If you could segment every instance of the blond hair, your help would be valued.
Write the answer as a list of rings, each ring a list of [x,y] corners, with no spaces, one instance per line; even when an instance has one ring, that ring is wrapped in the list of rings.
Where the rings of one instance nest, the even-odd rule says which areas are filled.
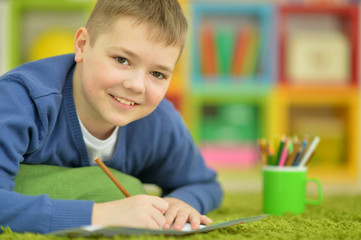
[[[111,27],[113,22],[122,16],[126,16],[134,18],[136,24],[148,24],[149,28],[148,35],[150,40],[163,43],[167,46],[178,46],[182,49],[184,47],[186,34],[188,26],[187,21],[177,0],[98,0],[86,25],[90,35],[90,44],[93,45],[99,35],[107,31]]]

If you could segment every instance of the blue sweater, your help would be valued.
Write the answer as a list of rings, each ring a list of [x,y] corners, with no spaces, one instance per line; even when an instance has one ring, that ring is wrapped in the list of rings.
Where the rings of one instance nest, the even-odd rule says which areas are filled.
[[[86,200],[66,200],[50,199],[47,195],[33,196],[22,195],[12,191],[15,185],[13,178],[17,175],[20,163],[35,164],[44,164],[71,167],[81,167],[90,165],[86,147],[84,143],[75,108],[72,89],[72,80],[75,64],[74,55],[70,54],[46,59],[25,64],[16,68],[0,77],[0,225],[9,226],[13,231],[22,232],[26,231],[44,233],[84,225],[90,225],[93,202]],[[143,118],[121,127],[115,151],[113,157],[106,161],[108,166],[138,178],[144,183],[152,183],[158,185],[168,197],[176,197],[188,203],[203,214],[219,206],[222,198],[222,191],[216,180],[216,173],[205,166],[204,161],[193,141],[180,116],[169,101],[163,100],[153,113]]]

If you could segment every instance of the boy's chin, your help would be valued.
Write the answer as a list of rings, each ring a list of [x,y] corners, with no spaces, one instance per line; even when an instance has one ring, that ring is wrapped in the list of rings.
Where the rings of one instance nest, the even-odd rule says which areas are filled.
[[[151,114],[156,108],[156,107],[151,109],[149,108],[144,111],[144,110],[146,109],[142,109],[141,113],[142,111],[141,115],[139,110],[138,112],[132,112],[124,113],[121,115],[115,116],[115,115],[109,118],[108,119],[109,122],[116,126],[122,127],[123,126],[128,125],[128,124],[143,118]]]
[[[111,121],[113,124],[114,125],[120,127],[125,126],[133,122],[145,117],[146,116],[140,116],[133,118],[129,119],[125,119],[120,121],[119,120]]]

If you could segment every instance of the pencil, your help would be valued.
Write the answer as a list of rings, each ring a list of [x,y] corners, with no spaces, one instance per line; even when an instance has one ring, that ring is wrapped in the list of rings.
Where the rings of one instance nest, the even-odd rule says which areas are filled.
[[[278,166],[280,167],[284,166],[285,163],[288,155],[288,151],[289,143],[286,144],[288,145],[285,144],[282,150],[282,152],[279,159]]]
[[[289,155],[286,161],[285,166],[292,166],[292,165],[295,160],[298,153],[302,148],[302,146],[301,142],[297,141],[294,144],[292,153]]]
[[[317,146],[320,141],[320,137],[316,136],[313,140],[309,146],[309,147],[306,151],[299,165],[301,167],[305,166],[311,155],[315,150]]]
[[[131,196],[127,190],[125,188],[119,181],[111,172],[107,166],[100,160],[101,159],[97,157],[96,156],[95,161],[99,166],[107,175],[113,182],[118,188],[125,196],[126,197],[131,197]]]
[[[292,162],[292,166],[298,166],[299,162],[300,162],[300,158],[301,158],[306,149],[308,144],[307,141],[308,140],[303,140],[302,142],[302,146],[299,150],[295,158],[293,164]]]
[[[269,144],[267,139],[265,139],[265,148],[264,153],[265,151],[265,156],[264,165],[267,165],[267,162],[269,158],[269,150],[268,152],[269,148]]]
[[[284,147],[287,143],[287,141],[285,137],[283,136],[279,144],[278,151],[276,159],[275,165],[279,165],[280,158]]]
[[[265,159],[265,155],[264,151],[265,151],[263,143],[263,139],[258,139],[257,142],[257,151],[258,149],[257,153],[258,152],[261,159],[261,162],[264,163]]]
[[[272,165],[277,165],[277,154],[279,150],[281,138],[278,134],[276,136],[275,134],[274,141],[274,152],[273,161]]]
[[[296,152],[294,148],[295,148],[294,143],[292,139],[290,139],[288,143],[289,143],[288,146],[288,153],[286,157],[286,159],[284,165],[284,166],[288,166],[288,162],[290,162],[290,159],[293,154],[295,153],[293,152]]]
[[[307,166],[308,164],[312,159],[315,154],[316,150],[314,151],[313,152],[309,158],[305,165]]]
[[[274,151],[272,146],[270,144],[269,148],[268,159],[268,165],[271,165],[269,166],[273,165],[273,161]]]

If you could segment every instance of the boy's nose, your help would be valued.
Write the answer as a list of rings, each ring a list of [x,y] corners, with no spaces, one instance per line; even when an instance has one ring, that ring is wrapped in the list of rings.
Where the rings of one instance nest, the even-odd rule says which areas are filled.
[[[131,90],[136,93],[144,93],[145,91],[145,78],[146,78],[145,74],[139,73],[135,73],[137,74],[134,74],[125,80],[124,79],[123,84],[124,88]]]

